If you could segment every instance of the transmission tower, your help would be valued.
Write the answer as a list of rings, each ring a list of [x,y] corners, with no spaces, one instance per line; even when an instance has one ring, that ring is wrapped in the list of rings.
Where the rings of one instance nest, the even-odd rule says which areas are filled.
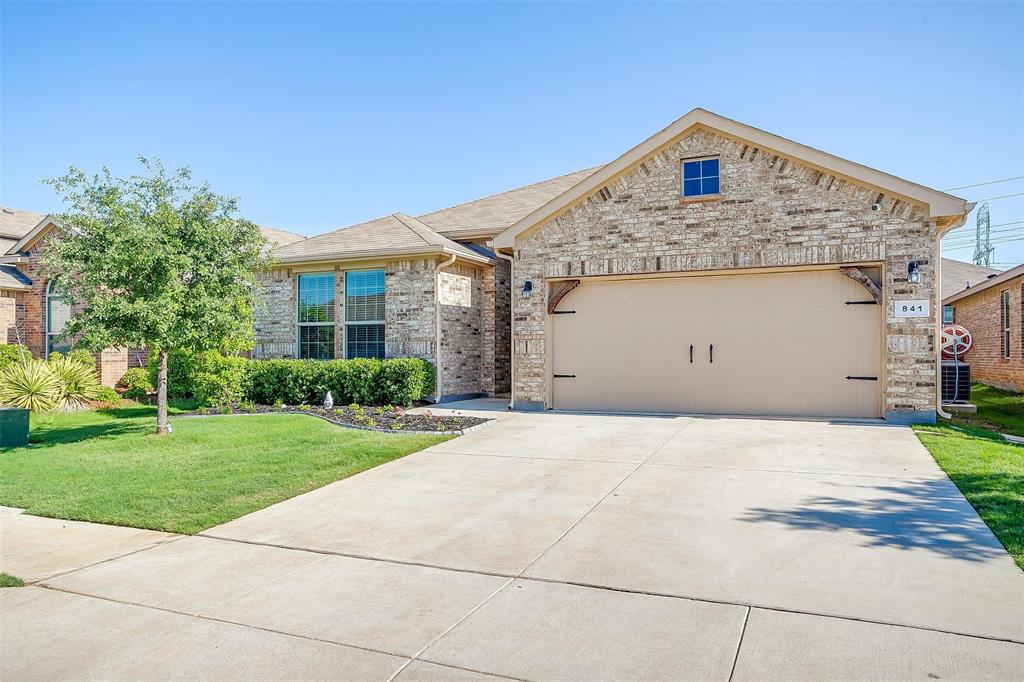
[[[973,258],[975,265],[990,267],[992,262],[995,248],[990,242],[990,216],[988,203],[984,203],[979,208],[976,219],[976,246]]]

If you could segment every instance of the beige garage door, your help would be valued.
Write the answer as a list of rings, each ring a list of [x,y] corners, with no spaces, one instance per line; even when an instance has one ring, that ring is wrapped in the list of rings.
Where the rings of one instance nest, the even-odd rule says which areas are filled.
[[[872,298],[862,286],[834,270],[780,274],[715,276],[585,282],[563,298],[551,320],[553,351],[553,404],[556,409],[841,417],[880,417],[881,306],[862,303]]]

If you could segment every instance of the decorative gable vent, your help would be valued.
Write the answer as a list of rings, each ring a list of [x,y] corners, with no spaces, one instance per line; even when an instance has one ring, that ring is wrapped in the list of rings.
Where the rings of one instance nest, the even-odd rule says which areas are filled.
[[[599,195],[603,201],[608,201],[613,196],[606,185],[599,190]]]

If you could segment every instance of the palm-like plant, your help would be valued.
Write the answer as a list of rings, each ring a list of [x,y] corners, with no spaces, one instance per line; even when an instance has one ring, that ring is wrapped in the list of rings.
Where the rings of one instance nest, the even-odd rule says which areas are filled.
[[[0,405],[25,408],[35,412],[45,412],[59,407],[62,403],[62,389],[61,380],[47,367],[46,363],[39,360],[30,360],[25,363],[15,362],[0,371]]]
[[[57,405],[65,409],[79,409],[86,406],[88,402],[97,399],[101,388],[101,384],[95,369],[84,362],[69,355],[53,357],[47,363],[48,368],[58,379],[60,386],[60,393]]]

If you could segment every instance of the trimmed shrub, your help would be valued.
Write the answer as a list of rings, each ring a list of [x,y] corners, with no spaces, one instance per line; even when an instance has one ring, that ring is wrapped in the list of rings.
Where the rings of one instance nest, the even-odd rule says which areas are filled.
[[[380,404],[408,406],[425,395],[425,387],[426,375],[424,365],[428,364],[421,360],[413,358],[385,360],[381,365],[376,385],[376,402]]]
[[[118,386],[125,388],[124,397],[135,400],[144,399],[154,388],[149,379],[149,374],[146,369],[140,368],[132,368],[127,370],[118,382]]]
[[[108,386],[101,386],[97,392],[95,399],[98,402],[112,404],[118,404],[121,398],[117,391]]]
[[[0,344],[0,370],[15,362],[21,363],[23,358],[26,362],[32,359],[32,355],[29,349],[23,345],[13,344]]]
[[[83,348],[75,348],[68,353],[66,357],[69,359],[77,361],[91,368],[95,369],[97,365],[97,361],[95,355],[91,352]]]
[[[226,356],[217,351],[194,353],[183,351],[173,351],[168,354],[168,381],[167,392],[170,399],[195,398],[203,407],[218,406],[239,401],[245,396],[246,367],[248,359],[235,356]],[[151,385],[156,386],[159,367],[159,354],[154,352],[148,359],[148,379]]]
[[[219,406],[239,402],[245,397],[246,367],[249,361],[245,358],[234,356],[224,356],[217,352],[199,353],[194,362],[194,373],[191,377],[192,395],[203,406]]]
[[[408,405],[431,394],[433,390],[433,364],[421,359],[409,358],[383,360],[364,358],[347,360],[270,360],[250,361],[246,367],[245,398],[259,404],[316,405],[321,403],[329,390],[336,404],[381,404]]]

